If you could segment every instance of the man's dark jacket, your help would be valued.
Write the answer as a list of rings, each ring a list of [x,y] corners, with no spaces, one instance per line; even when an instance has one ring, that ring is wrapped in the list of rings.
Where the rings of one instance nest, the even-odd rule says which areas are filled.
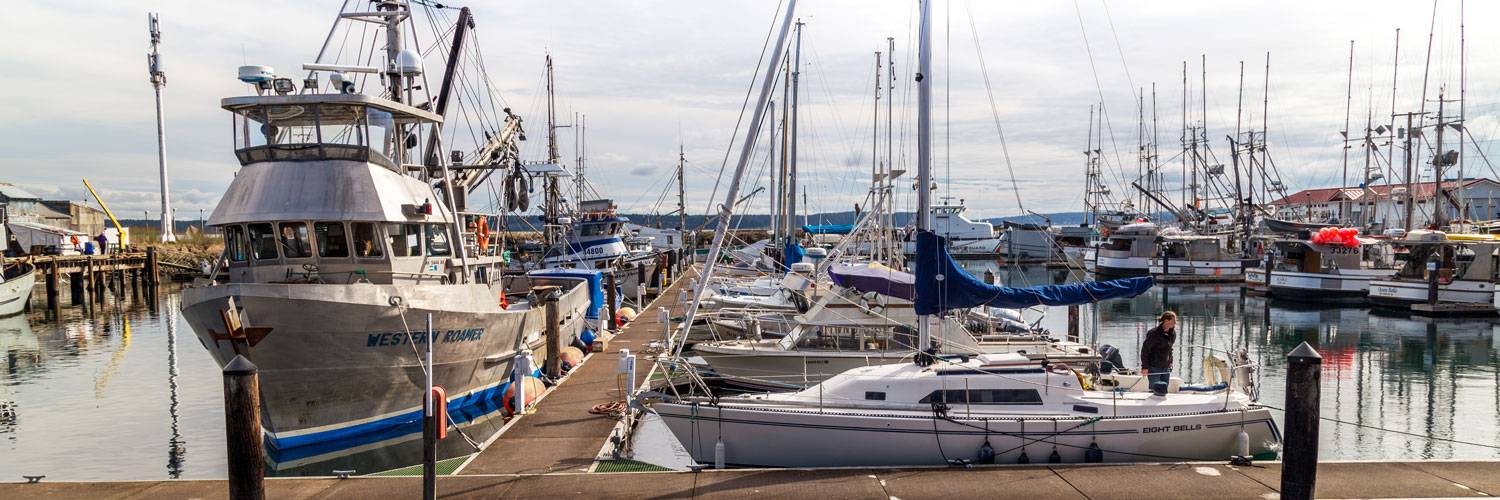
[[[1175,328],[1171,330],[1164,330],[1160,324],[1146,333],[1141,352],[1141,358],[1142,366],[1148,369],[1169,369],[1172,365],[1172,350],[1176,337]]]

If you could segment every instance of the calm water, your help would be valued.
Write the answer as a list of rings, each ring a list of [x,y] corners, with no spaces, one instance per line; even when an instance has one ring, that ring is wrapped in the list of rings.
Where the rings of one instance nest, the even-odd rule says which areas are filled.
[[[43,474],[54,480],[207,478],[224,477],[222,390],[219,370],[177,312],[178,293],[164,290],[154,308],[147,300],[113,299],[90,314],[80,306],[65,306],[60,319],[49,318],[45,311],[0,320],[0,479]],[[1217,286],[1161,286],[1134,300],[1109,302],[1099,306],[1099,342],[1119,346],[1127,364],[1136,365],[1140,334],[1152,326],[1164,303],[1182,316],[1177,353],[1178,375],[1200,379],[1202,351],[1189,347],[1245,348],[1262,363],[1262,401],[1280,407],[1283,400],[1285,355],[1303,340],[1312,343],[1324,357],[1323,415],[1416,434],[1500,445],[1500,353],[1492,320],[1430,320],[1377,315],[1364,308],[1322,309],[1244,296],[1237,285]],[[1426,439],[1325,421],[1321,454],[1328,459],[1435,458],[1500,458],[1496,449]],[[407,441],[382,450],[289,468],[285,473],[327,473],[333,469],[382,470],[416,459],[414,443]],[[1066,273],[1031,268],[998,270],[1002,280],[1017,286],[1068,279]],[[1056,307],[1041,322],[1060,337],[1066,330],[1066,311]],[[968,262],[973,273],[995,268],[991,262]],[[462,440],[449,439],[448,456],[462,451]],[[1085,307],[1084,336],[1090,335],[1091,318]],[[493,426],[469,433],[476,439]],[[370,455],[378,456],[380,465],[370,466]]]

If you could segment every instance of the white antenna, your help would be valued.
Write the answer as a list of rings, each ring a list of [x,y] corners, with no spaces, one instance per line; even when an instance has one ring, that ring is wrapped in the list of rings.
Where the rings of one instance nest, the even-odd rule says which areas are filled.
[[[166,78],[158,51],[161,37],[157,15],[153,13],[148,13],[148,22],[151,44],[151,51],[148,56],[148,69],[155,94],[161,198],[161,212],[162,216],[160,229],[162,242],[176,242],[175,238],[168,184],[168,175],[165,159],[165,134],[161,95]]]

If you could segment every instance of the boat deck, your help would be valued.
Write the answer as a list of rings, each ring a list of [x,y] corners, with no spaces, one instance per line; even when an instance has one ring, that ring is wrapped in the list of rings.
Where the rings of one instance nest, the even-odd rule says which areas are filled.
[[[548,474],[471,474],[439,477],[438,493],[445,498],[552,498],[572,496],[591,498],[867,498],[871,499],[988,498],[1000,495],[1040,499],[1097,499],[1120,498],[1185,499],[1215,498],[1219,500],[1277,498],[1281,464],[1271,461],[1244,468],[1215,463],[1108,465],[994,466],[967,468],[745,469],[720,471],[649,473],[582,473],[567,470]],[[1320,465],[1316,494],[1317,498],[1444,498],[1493,496],[1500,493],[1500,461],[1325,462]],[[47,498],[93,500],[100,498],[222,498],[228,495],[224,480],[163,480],[159,481],[0,483],[0,498]],[[406,477],[303,478],[269,479],[265,484],[268,498],[417,498],[421,495],[422,478]]]

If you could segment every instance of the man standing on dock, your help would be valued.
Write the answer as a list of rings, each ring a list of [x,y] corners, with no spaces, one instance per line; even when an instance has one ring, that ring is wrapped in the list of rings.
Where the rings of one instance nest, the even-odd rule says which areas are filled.
[[[1143,372],[1146,373],[1151,390],[1159,395],[1164,394],[1168,388],[1172,363],[1172,350],[1175,343],[1176,335],[1175,327],[1177,323],[1177,315],[1171,311],[1164,311],[1159,318],[1159,324],[1147,332],[1141,350],[1141,364]]]

